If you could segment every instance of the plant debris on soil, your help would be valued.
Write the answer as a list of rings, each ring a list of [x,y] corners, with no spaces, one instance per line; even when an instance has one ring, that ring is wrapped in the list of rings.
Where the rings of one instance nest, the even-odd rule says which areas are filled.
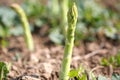
[[[7,63],[12,63],[12,66],[10,71],[8,75],[8,80],[58,80],[61,63],[64,51],[64,46],[58,45],[56,45],[51,42],[50,41],[48,37],[41,37],[38,35],[34,35],[33,33],[33,37],[35,46],[35,51],[33,52],[29,52],[26,47],[26,45],[24,41],[24,37],[21,36],[17,37],[12,37],[8,39],[9,43],[9,46],[6,48],[1,48],[0,51],[0,61],[9,62]],[[108,57],[111,55],[113,56],[117,54],[120,48],[120,43],[118,42],[113,41],[109,40],[106,40],[102,41],[99,40],[91,42],[89,41],[82,41],[79,46],[74,47],[71,65],[71,68],[77,68],[82,64],[85,68],[86,71],[90,71],[93,70],[94,74],[95,72],[96,77],[101,74],[101,75],[105,75],[107,77],[111,77],[111,76],[113,72],[116,73],[120,74],[120,68],[114,68],[101,66],[100,63],[102,57]]]

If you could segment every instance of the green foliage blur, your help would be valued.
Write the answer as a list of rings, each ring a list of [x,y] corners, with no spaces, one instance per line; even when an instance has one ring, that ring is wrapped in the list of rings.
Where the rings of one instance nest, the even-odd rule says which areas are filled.
[[[79,16],[77,29],[76,34],[77,37],[76,38],[77,40],[81,39],[85,39],[88,38],[90,40],[94,40],[95,36],[95,34],[99,34],[98,36],[103,34],[108,37],[112,39],[116,39],[117,38],[116,36],[119,31],[118,27],[119,28],[120,27],[119,22],[119,13],[117,13],[111,10],[112,9],[107,9],[106,7],[99,4],[94,0],[77,0],[78,7],[79,9],[78,8],[79,12]]]
[[[90,80],[88,79],[92,80],[97,80],[95,76],[91,70],[89,73],[84,69],[82,65],[79,65],[81,66],[77,69],[74,69],[70,70],[69,74],[70,80]],[[88,77],[89,77],[90,78],[88,78]]]
[[[11,67],[11,64],[9,64],[11,63],[7,64],[3,62],[0,62],[0,80],[6,80],[8,74]]]
[[[74,69],[70,70],[69,74],[70,80],[109,80],[109,78],[103,75],[98,75],[96,78],[92,71],[91,70],[88,74],[83,67],[84,66],[80,66],[78,69]],[[120,75],[115,73],[113,73],[111,77],[112,79],[113,80],[120,80]]]
[[[78,7],[79,15],[76,30],[76,34],[75,38],[76,42],[79,42],[81,40],[94,40],[96,39],[96,35],[99,36],[103,35],[112,39],[120,39],[119,30],[120,32],[120,25],[119,21],[120,21],[119,11],[117,12],[111,9],[106,7],[99,3],[94,0],[75,0],[77,4]],[[53,42],[57,44],[62,44],[64,41],[65,36],[63,34],[60,27],[62,19],[60,16],[61,15],[60,6],[60,0],[47,0],[47,2],[45,3],[43,3],[39,0],[25,0],[21,5],[27,15],[28,19],[29,19],[31,31],[34,31],[36,27],[40,29],[45,25],[47,24],[49,28],[47,32],[45,32],[51,40]],[[16,36],[23,35],[23,30],[21,26],[20,21],[16,13],[7,6],[0,5],[0,37],[3,38],[10,37],[8,36],[14,35]],[[119,4],[117,4],[115,5],[119,8],[117,9],[120,10],[119,7],[120,7]]]
[[[108,58],[102,58],[101,61],[101,65],[106,66],[112,66],[113,68],[120,67],[120,52],[115,56],[111,56],[107,59]]]

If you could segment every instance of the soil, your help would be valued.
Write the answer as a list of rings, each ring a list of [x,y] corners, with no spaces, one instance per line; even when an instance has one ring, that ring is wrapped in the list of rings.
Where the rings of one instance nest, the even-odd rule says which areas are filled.
[[[33,34],[33,36],[35,47],[35,51],[31,52],[27,50],[26,45],[24,41],[24,37],[23,36],[15,37],[14,36],[9,38],[8,40],[9,42],[9,46],[6,48],[1,48],[0,51],[0,61],[3,61],[8,63],[12,63],[12,66],[9,74],[8,75],[8,80],[58,80],[59,76],[60,69],[61,63],[63,56],[64,50],[64,46],[58,45],[53,44],[46,35],[46,37],[41,37],[41,36],[37,34]],[[82,63],[82,65],[85,69],[88,72],[92,70],[95,73],[96,77],[101,74],[101,75],[105,75],[107,77],[111,77],[112,73],[116,73],[120,74],[120,67],[116,68],[111,68],[111,66],[108,67],[102,66],[100,64],[102,56],[107,58],[111,56],[109,55],[113,55],[113,56],[117,54],[120,48],[120,43],[115,41],[111,41],[111,40],[106,39],[103,41],[97,40],[92,42],[88,41],[81,41],[79,45],[74,47],[73,52],[72,60],[71,65],[71,69],[74,68],[78,68]]]

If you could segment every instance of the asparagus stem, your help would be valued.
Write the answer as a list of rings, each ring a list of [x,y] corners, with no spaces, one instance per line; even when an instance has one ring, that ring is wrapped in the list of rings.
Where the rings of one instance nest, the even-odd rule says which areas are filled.
[[[62,18],[61,24],[61,28],[62,32],[64,35],[65,36],[66,36],[67,24],[67,17],[68,5],[68,0],[61,0],[60,4],[61,8],[60,6],[61,12],[61,20]]]
[[[28,21],[26,16],[22,8],[17,4],[12,4],[11,7],[15,12],[16,10],[16,12],[19,16],[21,20],[24,32],[25,39],[27,46],[30,51],[33,51],[34,49],[34,44],[32,38],[32,36],[30,30]]]
[[[64,55],[63,59],[62,64],[60,75],[60,80],[68,80],[69,78],[68,73],[69,75],[70,67],[71,60],[72,54],[72,49],[74,45],[74,38],[75,30],[76,26],[75,28],[76,24],[78,15],[77,8],[75,4],[76,3],[72,3],[70,7],[67,15],[68,21],[68,26],[66,38],[66,42],[65,46]]]
[[[59,4],[58,0],[52,0],[52,13],[55,15],[57,15],[59,11]]]

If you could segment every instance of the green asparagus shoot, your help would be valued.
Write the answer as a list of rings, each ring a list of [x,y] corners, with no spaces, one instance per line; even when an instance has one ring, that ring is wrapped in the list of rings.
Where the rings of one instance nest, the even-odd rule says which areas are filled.
[[[66,36],[67,24],[67,16],[68,6],[68,2],[70,1],[66,0],[60,0],[60,4],[61,16],[62,21],[61,22],[61,29],[64,35],[65,36]]]
[[[78,15],[77,8],[75,3],[72,3],[67,14],[68,22],[68,26],[66,38],[66,42],[65,46],[64,55],[61,68],[60,76],[60,80],[68,80],[69,79],[69,75],[68,75],[70,70],[70,66],[72,54],[72,50],[74,45],[74,39],[76,24]]]
[[[26,43],[29,50],[32,51],[34,50],[34,44],[32,38],[32,36],[30,30],[28,21],[24,11],[18,4],[12,4],[11,7],[19,16],[21,20],[24,32],[25,38]]]

